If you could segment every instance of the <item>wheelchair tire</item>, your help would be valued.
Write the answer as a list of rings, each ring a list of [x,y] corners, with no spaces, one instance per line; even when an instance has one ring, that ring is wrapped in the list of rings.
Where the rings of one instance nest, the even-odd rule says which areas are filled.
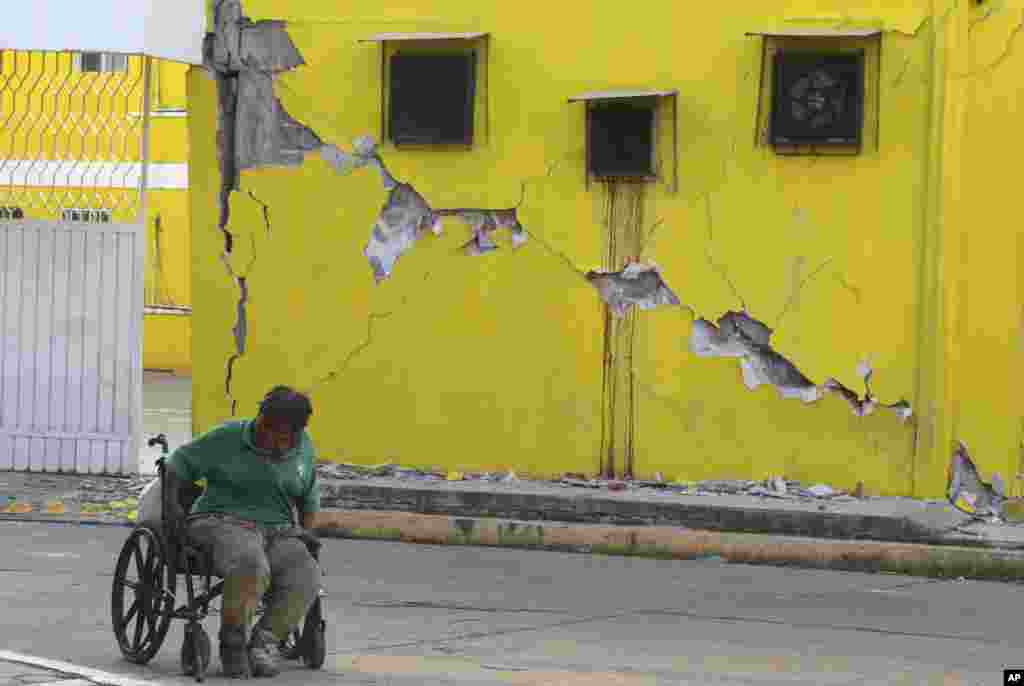
[[[169,570],[163,544],[159,535],[148,527],[138,527],[130,534],[119,555],[113,578],[111,601],[111,615],[114,633],[123,656],[129,661],[139,665],[148,663],[159,650],[166,636],[173,612],[173,598],[167,590],[168,579],[173,579],[173,570]],[[130,591],[135,599],[126,603]]]
[[[210,665],[212,653],[212,644],[208,634],[199,623],[190,623],[185,630],[185,636],[182,646],[180,659],[183,673],[189,676],[193,676],[197,682],[202,682]]]
[[[326,652],[325,622],[323,622],[319,597],[306,617],[300,642],[302,657],[304,664],[311,669],[320,669],[325,662]]]

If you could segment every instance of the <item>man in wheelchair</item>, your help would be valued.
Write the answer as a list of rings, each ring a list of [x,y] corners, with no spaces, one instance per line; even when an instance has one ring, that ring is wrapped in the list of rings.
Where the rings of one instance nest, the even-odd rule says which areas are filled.
[[[228,422],[176,449],[166,468],[168,503],[167,510],[178,538],[206,551],[212,562],[214,573],[224,578],[219,654],[225,675],[233,677],[278,675],[278,646],[305,615],[319,594],[320,571],[306,544],[321,506],[314,465],[314,451],[306,427],[313,408],[307,396],[279,385],[264,396],[255,419]],[[181,504],[181,490],[203,478],[208,485],[187,514]],[[265,612],[248,635],[259,601],[266,594]],[[301,502],[302,527],[293,525],[292,502]]]

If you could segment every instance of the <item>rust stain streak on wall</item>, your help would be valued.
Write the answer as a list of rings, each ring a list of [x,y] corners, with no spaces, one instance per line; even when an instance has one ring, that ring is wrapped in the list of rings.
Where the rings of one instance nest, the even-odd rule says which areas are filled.
[[[603,341],[604,347],[602,377],[602,427],[599,465],[601,474],[609,478],[620,476],[632,478],[635,467],[638,416],[637,381],[634,359],[638,329],[638,308],[630,308],[622,318],[614,317],[609,306],[605,304]],[[639,262],[644,243],[644,209],[646,198],[646,184],[618,179],[609,179],[601,183],[605,201],[604,213],[605,245],[603,268],[610,272],[619,270],[631,263]]]

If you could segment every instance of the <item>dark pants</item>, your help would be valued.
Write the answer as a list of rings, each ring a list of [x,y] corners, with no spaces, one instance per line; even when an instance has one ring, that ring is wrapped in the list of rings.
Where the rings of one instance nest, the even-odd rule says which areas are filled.
[[[192,543],[206,550],[212,557],[213,571],[224,579],[223,604],[225,609],[240,609],[246,629],[251,627],[257,603],[243,597],[239,576],[259,579],[259,595],[263,596],[267,590],[265,612],[260,624],[282,641],[301,622],[318,595],[321,575],[319,567],[295,528],[280,529],[246,526],[239,520],[227,516],[192,515],[187,525],[187,534]]]

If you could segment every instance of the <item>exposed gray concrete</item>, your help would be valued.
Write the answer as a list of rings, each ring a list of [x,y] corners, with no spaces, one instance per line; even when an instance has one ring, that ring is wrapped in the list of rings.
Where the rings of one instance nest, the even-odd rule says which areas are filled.
[[[326,576],[329,661],[321,673],[292,666],[277,683],[394,685],[597,684],[979,684],[1001,683],[1001,669],[1021,663],[1018,628],[1024,604],[1024,587],[980,582],[939,582],[901,577],[688,562],[328,540],[322,553]],[[0,644],[11,650],[64,660],[111,672],[183,685],[191,681],[177,674],[183,624],[176,621],[160,653],[147,668],[121,662],[109,624],[109,592],[114,560],[127,533],[124,529],[5,523],[0,528],[6,551],[0,568],[0,595],[5,611],[0,622]],[[212,636],[218,624],[215,616],[205,624]]]

